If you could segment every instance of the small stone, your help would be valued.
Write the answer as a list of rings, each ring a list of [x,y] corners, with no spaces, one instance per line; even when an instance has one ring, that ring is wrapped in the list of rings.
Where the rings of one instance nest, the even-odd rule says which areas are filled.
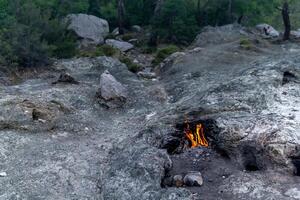
[[[183,185],[183,177],[180,175],[175,175],[173,178],[174,185],[177,187],[182,187]]]
[[[139,71],[137,75],[143,78],[147,79],[151,79],[156,78],[156,74],[153,72],[140,71],[140,73]]]
[[[222,176],[223,179],[227,178],[225,177],[227,176]]]
[[[42,123],[46,123],[46,120],[42,119],[38,119],[38,121]]]
[[[66,73],[62,73],[62,75],[61,73],[57,81],[56,81],[51,84],[63,83],[76,84],[80,83],[74,79],[76,78],[73,78],[70,74]]]
[[[6,177],[7,175],[7,173],[5,172],[0,172],[0,177]]]
[[[201,186],[203,185],[203,181],[202,174],[199,172],[189,172],[184,178],[183,180],[185,185],[190,186]]]

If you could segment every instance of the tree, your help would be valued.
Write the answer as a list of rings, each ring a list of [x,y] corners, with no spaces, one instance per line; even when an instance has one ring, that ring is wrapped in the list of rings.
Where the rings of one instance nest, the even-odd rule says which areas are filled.
[[[94,15],[95,16],[100,17],[100,5],[99,0],[89,0],[88,14]]]
[[[125,30],[125,9],[124,0],[118,0],[118,22],[119,34],[124,34]]]
[[[288,0],[285,0],[283,4],[283,6],[281,10],[283,20],[284,24],[285,30],[283,38],[283,40],[289,40],[290,38],[291,26],[289,14],[289,5],[287,1]]]
[[[152,26],[153,38],[157,39],[157,37],[164,41],[179,43],[184,44],[188,42],[191,42],[196,35],[198,30],[198,27],[195,16],[196,10],[195,2],[187,0],[164,0],[164,2],[158,0],[158,3],[163,3],[158,5],[155,12],[154,17],[151,24]],[[154,40],[151,41],[153,45],[158,40]]]
[[[153,17],[153,21],[154,21],[160,18],[162,7],[164,3],[164,0],[156,0],[155,5],[155,7]],[[153,26],[152,29],[149,41],[148,43],[150,47],[151,46],[156,47],[158,42],[158,35],[157,30],[153,29]]]

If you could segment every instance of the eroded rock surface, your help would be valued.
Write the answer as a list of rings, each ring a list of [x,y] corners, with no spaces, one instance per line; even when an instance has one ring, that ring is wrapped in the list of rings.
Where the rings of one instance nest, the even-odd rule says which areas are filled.
[[[39,77],[24,80],[17,85],[1,86],[0,113],[0,172],[4,172],[8,175],[0,178],[0,199],[90,199],[111,200],[160,199],[164,200],[177,199],[187,200],[194,199],[220,200],[243,199],[247,200],[284,199],[297,199],[299,195],[299,165],[300,93],[299,81],[300,73],[299,44],[270,45],[266,47],[257,43],[259,51],[248,50],[240,48],[240,40],[246,36],[252,38],[258,37],[236,27],[224,27],[220,29],[211,28],[200,34],[216,33],[199,45],[195,44],[190,50],[173,55],[156,69],[159,80],[152,81],[139,78],[128,70],[126,66],[113,58],[106,57],[60,60],[52,66],[55,70],[43,72]],[[121,108],[109,110],[98,104],[95,94],[99,88],[100,76],[107,70],[119,82],[126,86],[128,93],[125,105]],[[164,148],[176,146],[179,138],[184,140],[184,134],[175,126],[183,123],[187,117],[191,123],[202,122],[210,148],[183,149],[181,154],[173,155]],[[200,187],[168,187],[163,181],[170,172],[176,175],[185,175],[190,171],[200,171],[204,184]],[[81,84],[50,84],[62,71],[70,74]],[[232,36],[224,30],[234,30]],[[218,38],[224,32],[225,36]]]

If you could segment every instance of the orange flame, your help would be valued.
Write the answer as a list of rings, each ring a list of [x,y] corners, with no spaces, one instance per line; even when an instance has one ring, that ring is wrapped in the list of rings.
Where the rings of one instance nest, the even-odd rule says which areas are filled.
[[[190,140],[191,144],[191,147],[194,148],[199,146],[208,147],[208,142],[205,137],[204,133],[204,129],[202,124],[197,124],[196,127],[196,132],[192,133],[194,132],[191,130],[189,125],[187,121],[186,124],[186,126],[184,130],[186,137]]]

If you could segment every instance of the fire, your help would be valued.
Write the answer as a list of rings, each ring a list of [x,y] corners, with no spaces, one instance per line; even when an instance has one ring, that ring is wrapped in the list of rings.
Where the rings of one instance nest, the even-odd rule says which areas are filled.
[[[187,121],[186,124],[184,131],[186,136],[189,140],[191,143],[191,147],[194,148],[199,146],[208,147],[208,142],[205,137],[204,132],[204,128],[202,124],[197,124],[196,127],[196,132],[194,132],[191,130],[189,125]]]

